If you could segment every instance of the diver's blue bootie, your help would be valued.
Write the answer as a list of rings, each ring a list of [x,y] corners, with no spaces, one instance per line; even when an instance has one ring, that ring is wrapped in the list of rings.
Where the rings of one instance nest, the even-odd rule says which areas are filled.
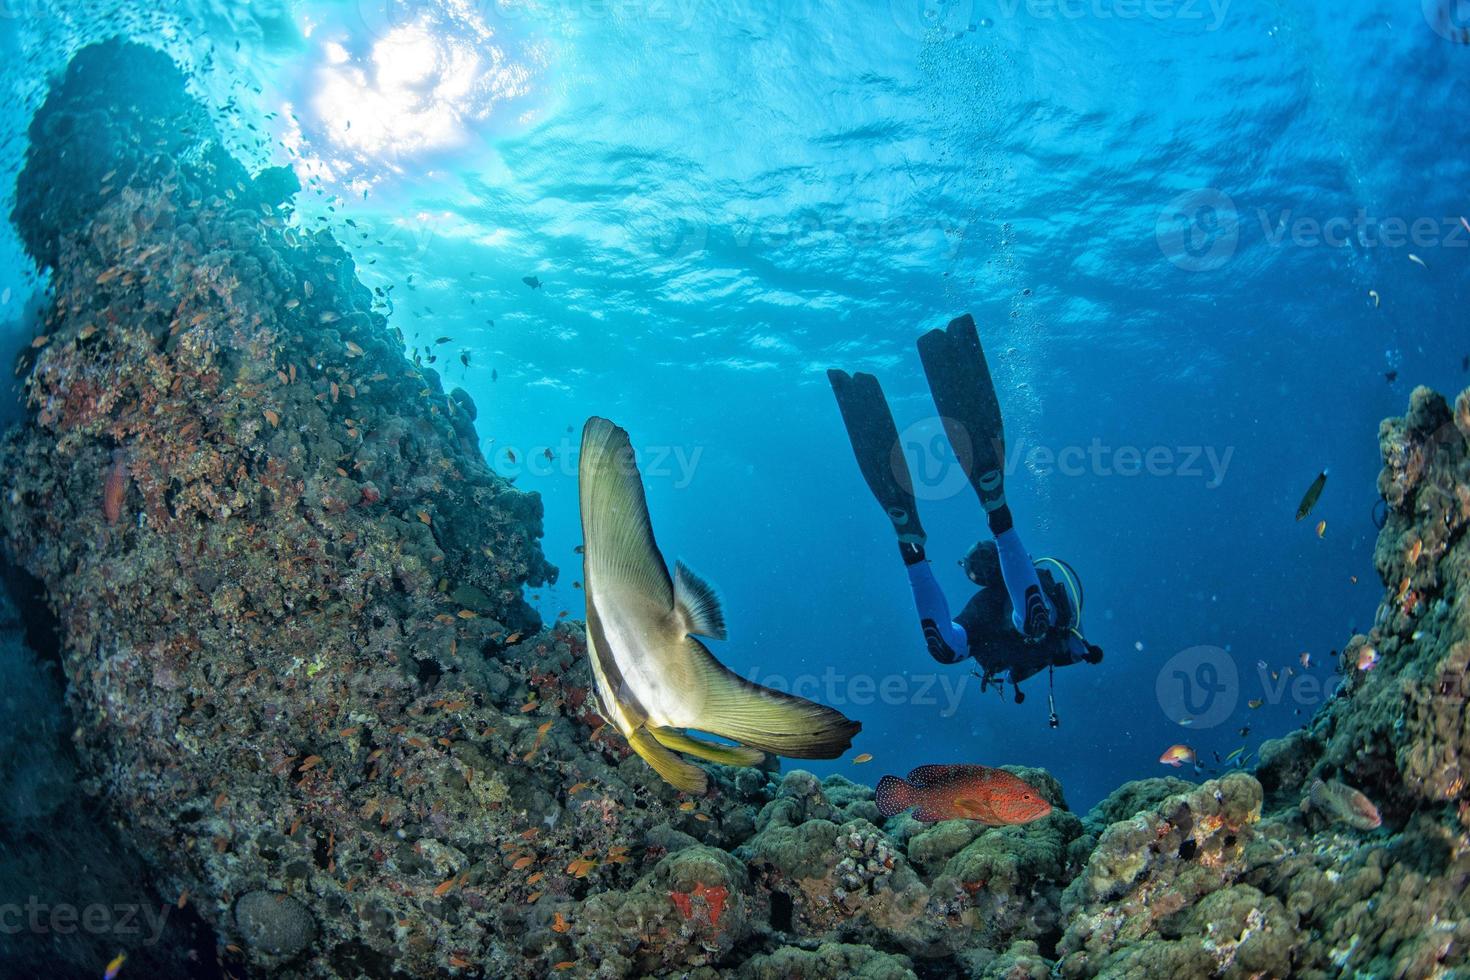
[[[1051,625],[1051,614],[1040,588],[1034,585],[1027,588],[1025,596],[1025,612],[1022,622],[1022,633],[1024,641],[1030,644],[1039,643],[1047,634]]]

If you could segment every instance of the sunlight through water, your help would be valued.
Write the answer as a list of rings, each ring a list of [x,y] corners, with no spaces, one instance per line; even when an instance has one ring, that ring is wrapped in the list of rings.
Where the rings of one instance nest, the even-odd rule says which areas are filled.
[[[295,100],[285,106],[290,123],[284,139],[298,154],[304,173],[360,191],[424,165],[427,161],[463,151],[488,137],[513,132],[535,118],[535,97],[548,60],[544,45],[513,37],[505,22],[490,23],[479,9],[462,3],[436,3],[419,6],[400,18],[368,15],[372,2],[347,8],[362,16],[314,20],[302,25],[302,32],[312,51]]]

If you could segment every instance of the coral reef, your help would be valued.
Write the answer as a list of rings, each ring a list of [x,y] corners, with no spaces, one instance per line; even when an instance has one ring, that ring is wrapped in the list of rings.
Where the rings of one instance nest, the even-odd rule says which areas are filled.
[[[111,814],[159,902],[186,907],[218,934],[220,963],[229,973],[310,977],[516,976],[981,977],[1431,975],[1465,968],[1470,941],[1467,677],[1470,484],[1470,392],[1451,406],[1424,388],[1380,432],[1388,517],[1375,557],[1386,591],[1374,628],[1345,647],[1346,681],[1306,728],[1263,747],[1259,768],[1203,783],[1154,778],[1123,786],[1086,816],[1071,812],[1049,773],[1013,768],[1053,804],[1046,818],[1013,828],[881,817],[870,788],[805,772],[712,766],[709,794],[681,797],[632,754],[590,708],[583,636],[576,623],[543,629],[522,590],[557,575],[539,550],[540,501],[487,470],[478,448],[474,403],[411,361],[332,233],[303,231],[293,213],[294,180],[277,169],[253,177],[224,152],[173,64],[146,48],[112,41],[80,51],[35,118],[13,217],[33,257],[53,274],[43,332],[20,358],[28,411],[0,448],[9,481],[0,508],[5,555],[38,582],[55,617],[72,726],[54,712],[35,715],[51,740],[67,727],[95,810]],[[1360,789],[1381,811],[1383,824],[1330,818],[1300,801],[1317,781]],[[52,763],[19,749],[3,758],[20,803],[53,807]]]

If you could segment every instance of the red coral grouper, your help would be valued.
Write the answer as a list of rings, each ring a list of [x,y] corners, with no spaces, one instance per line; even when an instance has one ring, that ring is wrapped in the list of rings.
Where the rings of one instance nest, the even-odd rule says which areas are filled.
[[[878,782],[875,801],[884,817],[891,817],[911,807],[916,820],[928,822],[952,819],[970,819],[992,826],[1016,825],[1028,823],[1048,815],[1053,808],[1033,786],[1003,770],[979,765],[922,765],[909,772],[907,780],[887,774]]]

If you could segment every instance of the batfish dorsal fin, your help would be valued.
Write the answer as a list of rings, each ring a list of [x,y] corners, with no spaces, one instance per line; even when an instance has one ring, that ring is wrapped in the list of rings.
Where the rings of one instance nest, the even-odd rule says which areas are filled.
[[[712,586],[680,560],[676,565],[674,580],[674,595],[676,610],[682,629],[688,634],[722,640],[727,639],[727,627],[719,599]]]
[[[606,419],[593,416],[584,427],[579,465],[580,501],[585,547],[584,560],[589,596],[595,589],[612,599],[645,602],[665,611],[673,609],[673,589],[665,563],[654,539],[644,491],[627,432]]]

